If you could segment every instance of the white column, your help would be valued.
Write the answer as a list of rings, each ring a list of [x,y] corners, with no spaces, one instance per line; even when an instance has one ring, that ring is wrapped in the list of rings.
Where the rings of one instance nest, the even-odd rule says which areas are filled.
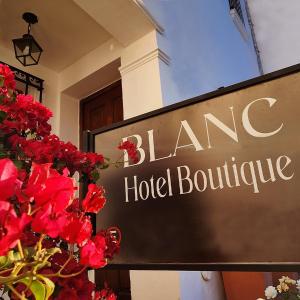
[[[145,113],[163,107],[163,100],[160,69],[160,63],[168,64],[169,63],[167,55],[157,47],[156,32],[153,31],[125,48],[121,56],[121,65],[120,70],[122,81],[123,98],[124,118],[125,119]]]

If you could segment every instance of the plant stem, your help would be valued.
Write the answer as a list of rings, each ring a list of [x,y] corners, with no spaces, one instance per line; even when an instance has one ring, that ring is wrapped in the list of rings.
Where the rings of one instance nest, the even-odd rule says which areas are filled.
[[[45,236],[43,233],[40,237],[40,238],[36,245],[37,251],[38,252],[40,252],[42,249],[42,242]]]
[[[14,285],[8,284],[7,283],[8,288],[21,300],[27,300],[27,298],[23,295],[20,294],[13,286]]]
[[[63,275],[64,274],[59,274],[59,277],[63,278],[67,278],[74,277],[80,274],[87,269],[87,267],[83,267],[80,271],[75,273]]]
[[[59,272],[52,274],[43,274],[44,277],[54,277],[67,278],[74,277],[80,274],[85,270],[88,268],[86,266],[84,267],[79,271],[75,273],[69,274],[63,275],[65,274],[60,274]]]
[[[13,270],[13,268],[8,268],[10,269],[7,269],[0,271],[0,274],[2,274]]]
[[[62,265],[60,269],[60,270],[56,273],[61,274],[62,270],[65,268],[72,258],[73,256],[73,251],[72,251],[69,256],[65,263]]]
[[[20,253],[21,258],[24,259],[24,254],[21,242],[19,239],[17,243],[18,249]]]

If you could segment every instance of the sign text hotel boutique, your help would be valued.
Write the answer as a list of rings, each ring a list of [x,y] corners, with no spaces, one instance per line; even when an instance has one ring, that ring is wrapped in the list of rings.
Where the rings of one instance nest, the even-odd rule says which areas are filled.
[[[167,268],[172,265],[183,269],[190,265],[206,265],[209,270],[213,264],[221,268],[236,264],[266,264],[270,263],[285,264],[300,262],[299,224],[300,201],[299,158],[300,141],[299,130],[300,102],[300,75],[299,66],[229,88],[185,102],[176,107],[167,108],[134,120],[126,121],[119,126],[93,133],[95,151],[117,160],[119,154],[115,148],[120,140],[132,140],[137,146],[140,160],[135,164],[126,161],[121,168],[110,168],[103,172],[101,182],[105,187],[109,200],[104,210],[96,219],[100,227],[118,225],[123,233],[121,253],[114,263],[120,265]]]

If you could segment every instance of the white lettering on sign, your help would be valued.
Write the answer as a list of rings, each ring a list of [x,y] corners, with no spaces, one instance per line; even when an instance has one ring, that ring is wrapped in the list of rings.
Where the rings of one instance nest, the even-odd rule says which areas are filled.
[[[212,148],[210,140],[209,130],[208,127],[208,122],[206,121],[209,121],[220,129],[230,137],[236,142],[238,142],[238,136],[236,128],[233,110],[233,107],[229,107],[229,108],[231,111],[232,118],[233,122],[234,130],[233,130],[226,125],[218,119],[213,115],[211,113],[205,114],[204,115],[205,120],[206,128],[208,143],[208,148]]]
[[[195,192],[201,193],[210,190],[218,190],[246,187],[252,190],[255,194],[260,193],[262,184],[271,183],[279,180],[290,181],[294,176],[291,157],[285,155],[281,155],[276,158],[266,157],[268,158],[246,161],[239,161],[234,155],[228,160],[224,161],[221,165],[213,168],[203,169],[195,169],[196,166],[180,165],[172,169],[168,168],[162,177],[160,170],[160,176],[151,175],[150,178],[142,178],[142,174],[124,178],[125,188],[125,202],[138,201],[143,200],[170,197],[177,193],[181,195],[189,194]],[[139,161],[134,164],[129,163],[127,152],[125,155],[124,168],[140,165],[146,160],[148,153],[150,163],[161,160],[169,159],[177,156],[180,151],[184,151],[187,148],[196,152],[200,151],[209,150],[218,146],[218,142],[212,139],[211,129],[212,125],[226,135],[229,139],[235,143],[240,143],[239,134],[236,125],[236,119],[234,107],[230,107],[226,114],[230,113],[230,121],[225,122],[219,119],[213,113],[207,113],[203,114],[206,135],[206,139],[196,134],[197,130],[193,129],[187,119],[181,120],[178,126],[178,133],[174,142],[174,148],[167,151],[159,156],[156,154],[155,133],[153,129],[146,131],[148,146],[148,151],[145,151],[146,147],[141,135],[136,134],[123,138],[123,141],[130,139],[136,143],[139,156]],[[280,122],[274,129],[264,131],[255,126],[255,114],[250,112],[253,107],[264,102],[268,104],[271,113],[271,109],[277,101],[275,98],[268,97],[256,99],[252,101],[244,107],[241,114],[240,123],[247,134],[255,138],[269,138],[279,133],[282,129],[284,124]],[[207,140],[207,146],[203,141]]]
[[[173,186],[178,183],[178,192],[180,195],[189,194],[193,192],[204,192],[207,190],[221,190],[225,188],[237,188],[243,185],[251,187],[253,193],[260,193],[261,185],[270,180],[275,181],[282,179],[287,181],[293,178],[294,172],[290,169],[286,170],[291,162],[290,156],[282,155],[273,160],[270,157],[263,160],[249,161],[243,162],[239,164],[235,163],[235,158],[233,157],[230,163],[226,161],[222,167],[219,166],[205,170],[200,169],[194,170],[190,167],[186,165],[179,166],[174,170],[167,169],[165,176],[156,178],[152,176],[148,179],[143,178],[142,180],[136,175],[131,178],[125,177],[125,193],[126,197],[125,202],[144,200],[151,198],[161,198],[173,196]],[[270,178],[266,181],[267,173]],[[176,178],[177,183],[171,182]],[[172,171],[173,177],[171,176]]]
[[[147,131],[149,151],[149,161],[152,162],[159,160],[167,159],[177,155],[178,149],[187,148],[194,148],[195,151],[199,151],[204,150],[203,143],[202,146],[198,138],[187,120],[181,120],[174,148],[166,155],[158,158],[155,152],[156,146],[155,148],[154,130],[152,129]],[[209,123],[217,127],[236,143],[239,142],[234,113],[234,108],[229,106],[232,122],[232,128],[231,128],[211,113],[207,113],[203,115],[206,128],[207,149],[213,148],[209,130]],[[270,108],[276,103],[276,99],[266,97],[268,98],[259,98],[249,103],[243,110],[242,115],[241,122],[245,131],[251,136],[259,138],[265,138],[270,137],[278,133],[283,127],[283,123],[276,129],[270,132],[261,132],[255,129],[253,125],[254,121],[250,122],[249,113],[250,108],[255,104],[264,101],[268,103]],[[123,141],[130,139],[135,142],[140,157],[138,162],[134,164],[130,164],[128,156],[125,150],[124,167],[129,167],[141,164],[145,161],[146,153],[142,147],[143,141],[141,136],[137,134],[134,135],[126,137],[124,137]],[[183,135],[189,138],[191,143],[181,144],[180,141]]]
[[[270,107],[272,107],[275,103],[277,100],[273,98],[259,98],[261,99],[257,99],[248,104],[243,111],[242,116],[242,121],[244,128],[251,136],[262,138],[269,137],[278,133],[282,128],[283,127],[283,123],[275,130],[271,132],[260,132],[255,129],[254,128],[251,123],[249,119],[249,110],[251,106],[255,103],[259,101],[266,101],[268,102]]]

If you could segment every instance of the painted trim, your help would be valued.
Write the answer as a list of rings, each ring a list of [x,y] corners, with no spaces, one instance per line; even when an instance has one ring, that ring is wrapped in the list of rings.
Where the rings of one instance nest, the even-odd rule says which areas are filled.
[[[155,28],[160,34],[163,34],[165,30],[164,29],[162,26],[154,17],[146,7],[142,0],[132,0],[135,4],[145,16]]]
[[[157,58],[164,62],[165,64],[169,65],[170,63],[170,59],[168,56],[168,55],[158,48],[156,48],[140,58],[124,66],[119,67],[119,70],[122,76],[128,72],[132,71],[137,68],[138,68],[152,60]]]

